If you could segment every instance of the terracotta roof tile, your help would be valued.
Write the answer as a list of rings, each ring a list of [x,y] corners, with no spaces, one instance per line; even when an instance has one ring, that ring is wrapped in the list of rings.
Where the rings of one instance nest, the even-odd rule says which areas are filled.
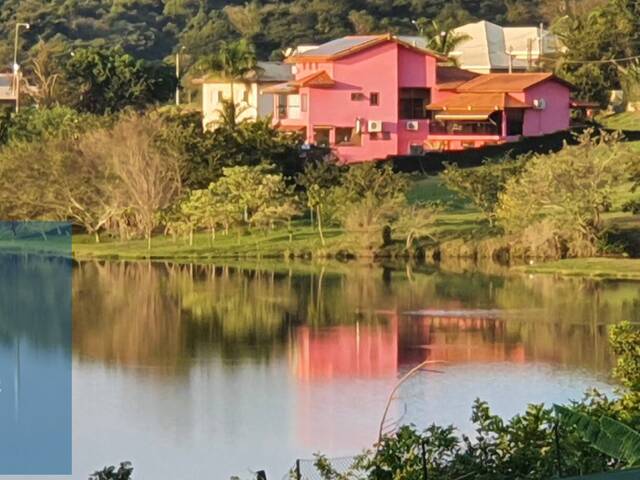
[[[522,92],[527,89],[542,82],[549,80],[554,80],[571,88],[571,84],[560,79],[549,72],[543,72],[539,73],[515,73],[511,74],[505,73],[493,73],[481,75],[461,85],[456,89],[460,92],[474,92],[478,93],[483,92],[489,93],[508,92]]]
[[[527,104],[506,93],[462,93],[453,96],[442,101],[433,103],[428,106],[429,111],[430,110],[471,111],[469,112],[492,110],[502,110],[506,108],[531,108],[532,105]]]
[[[301,87],[331,87],[335,85],[335,82],[327,72],[323,70],[321,70],[312,74],[289,83],[294,86]]]

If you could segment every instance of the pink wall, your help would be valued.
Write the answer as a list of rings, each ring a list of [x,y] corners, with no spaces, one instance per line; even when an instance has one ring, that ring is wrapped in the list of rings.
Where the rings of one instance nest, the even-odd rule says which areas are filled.
[[[370,120],[379,120],[383,122],[386,135],[378,135],[378,139],[371,138],[369,134],[363,134],[361,146],[346,146],[336,147],[342,160],[349,162],[384,158],[397,153],[398,53],[398,46],[391,41],[336,61],[333,65],[333,77],[336,83],[335,87],[328,89],[315,88],[310,90],[309,121],[310,137],[314,125],[324,125],[338,127],[354,127],[359,117],[365,123]],[[372,92],[379,93],[379,106],[370,106],[369,98]],[[365,97],[360,100],[351,100],[351,93],[361,93]]]
[[[570,89],[560,83],[553,80],[548,80],[527,90],[524,96],[524,101],[531,104],[536,99],[544,98],[547,104],[545,109],[541,110],[529,110],[525,111],[523,132],[524,136],[535,136],[547,134],[568,129],[570,125]]]

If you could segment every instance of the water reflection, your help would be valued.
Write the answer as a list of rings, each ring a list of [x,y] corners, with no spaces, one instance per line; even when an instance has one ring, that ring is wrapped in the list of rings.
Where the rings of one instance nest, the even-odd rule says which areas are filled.
[[[410,421],[467,423],[470,402],[478,395],[498,405],[498,413],[514,414],[528,401],[559,401],[579,397],[586,387],[606,380],[613,361],[607,343],[607,325],[622,320],[640,321],[640,292],[636,283],[456,271],[443,272],[430,268],[383,268],[354,264],[300,265],[279,264],[234,266],[91,262],[77,264],[74,273],[74,339],[78,419],[77,440],[84,444],[76,458],[79,471],[122,458],[132,458],[147,475],[180,469],[194,475],[211,470],[222,478],[245,472],[247,467],[271,469],[272,474],[281,474],[294,458],[321,450],[334,454],[351,454],[373,441],[386,396],[400,374],[427,359],[445,361],[444,375],[428,376],[409,386]],[[157,450],[140,447],[145,444],[159,445],[171,452],[159,460]],[[104,440],[92,439],[88,425],[102,429]],[[116,435],[132,438],[114,445],[106,439]],[[210,460],[205,446],[214,445],[215,455]],[[93,404],[83,398],[91,393]]]

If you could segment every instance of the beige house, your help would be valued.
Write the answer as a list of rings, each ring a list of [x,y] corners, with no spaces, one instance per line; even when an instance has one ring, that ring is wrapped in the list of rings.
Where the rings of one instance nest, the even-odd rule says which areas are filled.
[[[524,71],[536,68],[543,57],[552,55],[558,51],[558,43],[556,38],[549,32],[541,27],[504,27],[485,20],[460,26],[454,30],[457,34],[463,35],[468,38],[460,42],[450,56],[456,59],[458,66],[464,69],[483,74],[488,73],[514,71]]]
[[[268,87],[293,79],[292,66],[281,62],[267,62],[259,61],[255,72],[251,73],[241,80],[230,81],[226,79],[214,76],[205,77],[194,82],[202,85],[202,103],[203,127],[209,129],[215,127],[219,120],[223,100],[229,100],[233,98],[237,106],[238,120],[255,120],[273,115],[274,103],[273,95],[264,91]]]

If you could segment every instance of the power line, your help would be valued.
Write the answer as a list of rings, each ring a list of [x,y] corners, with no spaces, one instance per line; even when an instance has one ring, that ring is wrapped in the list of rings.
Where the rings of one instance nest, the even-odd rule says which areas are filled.
[[[566,60],[550,57],[539,57],[544,60],[555,61],[560,60],[564,63],[583,64],[601,64],[621,62],[626,61],[630,61],[640,59],[640,55],[639,55],[629,57],[613,59],[589,60]]]

